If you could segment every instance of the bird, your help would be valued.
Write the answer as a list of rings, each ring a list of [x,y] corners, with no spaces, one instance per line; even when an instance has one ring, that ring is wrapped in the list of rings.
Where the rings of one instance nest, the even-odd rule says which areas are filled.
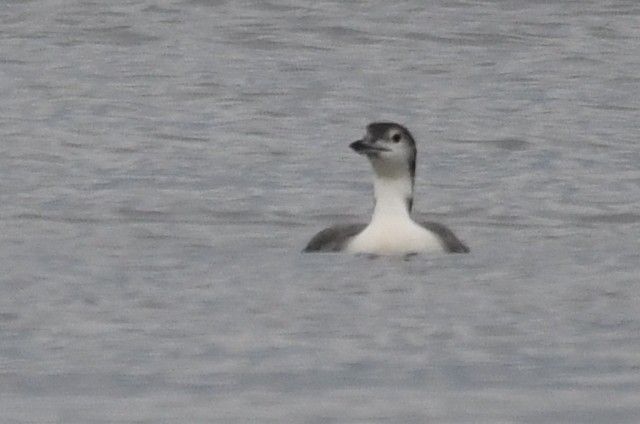
[[[440,223],[428,221],[418,223],[412,218],[413,198],[417,152],[415,139],[406,126],[393,122],[374,122],[367,125],[365,136],[349,145],[352,150],[368,159],[374,171],[374,209],[369,223],[335,225],[325,229],[316,234],[307,244],[302,252],[345,252],[355,254],[364,254],[392,256],[434,253],[467,253],[471,250],[446,226]]]

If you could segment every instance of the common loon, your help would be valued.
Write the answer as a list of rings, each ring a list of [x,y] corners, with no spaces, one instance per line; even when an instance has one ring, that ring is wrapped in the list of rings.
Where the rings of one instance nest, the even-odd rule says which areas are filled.
[[[413,137],[407,128],[399,124],[391,122],[374,122],[367,126],[364,138],[350,144],[350,148],[368,158],[375,173],[374,187],[375,203],[373,214],[369,224],[359,224],[337,225],[321,231],[312,238],[303,251],[308,252],[336,252],[361,253],[379,255],[401,255],[442,252],[455,253],[467,253],[470,249],[448,228],[442,224],[434,222],[417,223],[411,217],[416,158],[416,145]]]

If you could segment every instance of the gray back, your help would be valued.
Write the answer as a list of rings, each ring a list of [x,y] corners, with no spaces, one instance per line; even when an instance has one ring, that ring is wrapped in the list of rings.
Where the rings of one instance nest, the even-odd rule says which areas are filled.
[[[426,221],[421,223],[422,226],[436,234],[441,239],[443,244],[446,251],[450,253],[468,253],[470,250],[449,228],[442,224],[436,222]]]
[[[343,225],[339,225],[328,228],[321,231],[314,236],[304,249],[303,252],[337,252],[343,250],[348,242],[365,228],[367,224],[347,224]]]

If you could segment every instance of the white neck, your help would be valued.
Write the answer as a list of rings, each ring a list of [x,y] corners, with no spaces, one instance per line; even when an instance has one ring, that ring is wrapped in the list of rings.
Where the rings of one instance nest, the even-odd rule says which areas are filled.
[[[435,252],[443,252],[442,245],[438,237],[413,221],[411,217],[408,202],[412,195],[412,182],[408,171],[405,176],[396,176],[395,178],[383,177],[377,174],[374,186],[376,203],[371,221],[368,226],[349,243],[347,250],[353,253],[364,253],[388,255],[402,255],[412,253]]]
[[[371,222],[372,226],[382,224],[387,221],[410,220],[410,216],[409,203],[412,198],[413,186],[410,176],[408,174],[391,177],[377,175],[374,184],[375,206]]]

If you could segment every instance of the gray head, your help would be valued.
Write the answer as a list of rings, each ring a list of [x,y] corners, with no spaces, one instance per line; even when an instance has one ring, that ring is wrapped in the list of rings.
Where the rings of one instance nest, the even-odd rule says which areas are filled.
[[[408,211],[411,211],[413,202],[413,190],[416,161],[416,145],[413,137],[407,128],[399,124],[391,122],[376,122],[368,125],[364,138],[350,144],[351,148],[358,153],[367,156],[371,163],[378,178],[400,180],[406,178],[410,179],[409,192],[406,199]]]
[[[350,146],[353,150],[360,154],[366,155],[371,162],[377,175],[381,177],[395,178],[404,176],[408,172],[413,183],[415,174],[416,152],[416,145],[413,137],[407,128],[399,124],[391,122],[376,122],[368,125],[364,138],[352,143]]]

